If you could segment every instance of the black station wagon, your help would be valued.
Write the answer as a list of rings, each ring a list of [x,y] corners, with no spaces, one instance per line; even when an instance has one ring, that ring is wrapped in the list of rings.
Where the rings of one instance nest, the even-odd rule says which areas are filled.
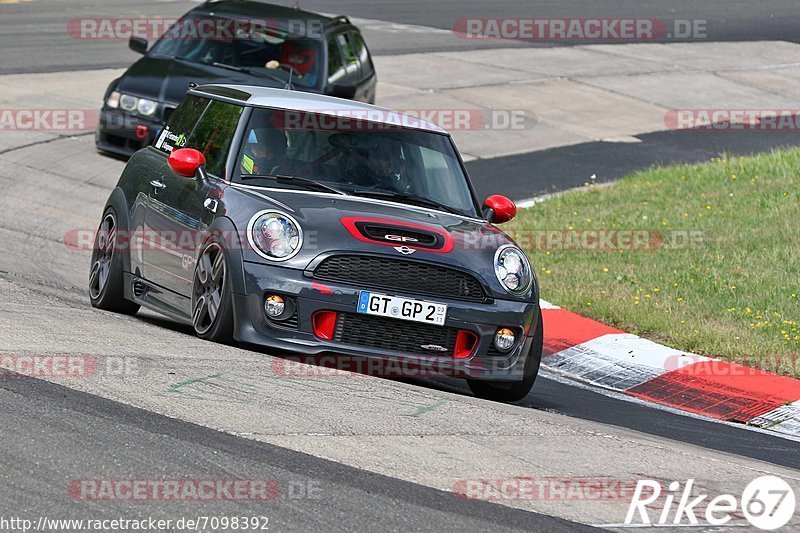
[[[92,306],[133,315],[142,305],[191,326],[199,337],[223,343],[239,342],[264,346],[271,352],[369,361],[373,370],[397,361],[441,375],[465,378],[476,396],[503,401],[520,400],[531,390],[541,361],[543,335],[537,281],[529,261],[513,240],[494,225],[514,218],[514,202],[498,194],[478,203],[461,158],[449,134],[434,124],[367,104],[303,92],[238,85],[209,85],[192,88],[152,144],[133,155],[107,202],[94,246],[89,283]]]
[[[296,90],[330,95],[372,103],[375,99],[377,78],[371,57],[360,31],[346,16],[330,17],[298,9],[248,0],[224,0],[204,3],[185,14],[148,50],[148,41],[138,37],[131,38],[130,49],[145,55],[111,83],[105,94],[95,144],[100,151],[126,157],[151,142],[185,94],[190,84],[231,83],[283,88],[289,85]]]

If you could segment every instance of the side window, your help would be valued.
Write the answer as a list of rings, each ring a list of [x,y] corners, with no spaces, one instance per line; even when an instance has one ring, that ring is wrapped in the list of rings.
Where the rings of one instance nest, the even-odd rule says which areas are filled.
[[[334,84],[346,76],[345,66],[337,43],[336,36],[332,35],[328,37],[328,79],[330,84]]]
[[[361,78],[364,79],[371,77],[374,73],[374,67],[366,45],[361,35],[357,32],[353,32],[347,35],[352,45],[353,50],[361,66]]]
[[[209,173],[224,178],[224,167],[234,134],[243,110],[240,106],[213,100],[206,109],[187,141],[186,147],[194,148],[204,154],[206,161],[206,168]]]
[[[190,95],[184,99],[170,116],[165,127],[155,139],[154,144],[155,148],[169,154],[174,149],[185,147],[187,141],[193,130],[195,125],[207,107],[210,100],[194,95]]]
[[[358,67],[358,57],[347,35],[343,33],[336,35],[336,39],[341,49],[346,69],[348,73],[355,72]]]

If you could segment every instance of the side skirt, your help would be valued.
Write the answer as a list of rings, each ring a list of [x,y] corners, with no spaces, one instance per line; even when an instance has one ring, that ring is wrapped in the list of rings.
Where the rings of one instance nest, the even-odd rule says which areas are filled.
[[[191,299],[178,294],[130,273],[125,272],[124,275],[125,297],[149,309],[164,315],[183,324],[192,325],[191,312]]]

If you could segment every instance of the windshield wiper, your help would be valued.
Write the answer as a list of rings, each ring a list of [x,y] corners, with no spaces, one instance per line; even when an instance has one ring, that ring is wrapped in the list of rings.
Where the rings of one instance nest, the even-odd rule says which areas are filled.
[[[265,77],[281,83],[285,83],[285,80],[284,80],[278,76],[273,75],[268,72],[256,71],[246,68],[227,64],[218,62],[211,62],[210,65],[221,68],[234,71],[251,75],[255,75]]]
[[[357,189],[351,192],[353,195],[360,196],[386,198],[395,199],[420,206],[438,209],[458,215],[465,216],[463,212],[444,204],[431,199],[426,198],[412,194],[395,191],[364,189]]]
[[[308,178],[279,174],[275,175],[261,174],[243,174],[239,177],[244,180],[253,179],[270,179],[274,180],[278,183],[287,184],[298,184],[324,192],[328,192],[340,195],[347,195],[347,193],[318,181]]]

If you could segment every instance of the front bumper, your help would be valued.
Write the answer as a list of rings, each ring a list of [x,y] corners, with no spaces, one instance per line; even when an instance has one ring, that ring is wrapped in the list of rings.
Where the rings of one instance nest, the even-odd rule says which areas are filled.
[[[130,114],[118,109],[112,109],[105,107],[101,110],[100,119],[95,137],[96,147],[101,151],[111,153],[125,157],[129,157],[138,150],[147,146],[152,143],[155,136],[162,126],[161,121],[155,117],[146,117]]]
[[[338,283],[315,281],[309,272],[270,265],[244,262],[243,269],[245,294],[234,294],[234,309],[237,326],[236,337],[239,341],[263,346],[280,351],[280,355],[295,356],[325,356],[326,360],[348,361],[336,368],[351,368],[353,359],[368,361],[369,373],[391,375],[398,371],[410,371],[408,376],[444,376],[503,381],[521,381],[539,312],[538,305],[530,302],[494,299],[490,304],[415,295],[389,290],[373,289],[377,292],[448,304],[448,312],[444,328],[471,331],[478,338],[468,357],[455,358],[452,353],[435,353],[424,355],[386,348],[385,341],[382,348],[319,338],[314,333],[312,317],[317,311],[333,311],[343,318],[355,314],[359,291],[367,288]],[[297,304],[295,316],[287,327],[268,318],[264,309],[265,298],[272,294],[294,298]],[[494,335],[499,327],[510,327],[518,332],[516,345],[507,353],[502,353],[492,348]],[[417,323],[396,319],[379,319],[405,329]],[[423,330],[436,326],[420,325],[419,346],[427,345]],[[372,318],[365,315],[356,315],[362,318]]]

